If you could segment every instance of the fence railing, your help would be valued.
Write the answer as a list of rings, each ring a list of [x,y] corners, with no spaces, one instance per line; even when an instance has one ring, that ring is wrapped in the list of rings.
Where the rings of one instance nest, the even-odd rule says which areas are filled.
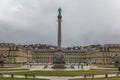
[[[10,75],[4,76],[7,74],[4,74],[0,73],[0,78],[8,77],[11,78],[17,78],[18,75],[12,74],[8,74]],[[21,77],[24,78],[35,78],[35,75],[33,74],[25,74]]]
[[[106,74],[108,73],[104,74],[101,74],[102,76],[97,75],[93,74],[88,74],[84,75],[84,78],[105,78],[116,77],[120,77],[120,73],[114,74],[116,75],[111,76],[111,74]]]
[[[83,75],[83,77],[84,79],[89,78],[105,78],[116,77],[120,77],[120,72],[111,76],[111,74],[106,74],[108,73],[99,75],[93,74],[89,74]],[[4,74],[0,73],[0,78],[7,78],[5,77],[14,78],[20,78],[19,76],[21,76],[21,78],[33,78],[34,80],[36,78],[35,74],[26,74],[22,75],[8,74]]]

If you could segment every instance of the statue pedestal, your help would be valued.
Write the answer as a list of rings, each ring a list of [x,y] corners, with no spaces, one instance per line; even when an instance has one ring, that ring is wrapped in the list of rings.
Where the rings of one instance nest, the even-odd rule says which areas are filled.
[[[63,64],[53,64],[55,65],[51,68],[56,69],[65,69],[67,67]]]
[[[65,68],[65,63],[64,54],[62,52],[58,52],[54,54],[53,61],[53,67],[51,68],[58,69],[65,69],[66,67]]]

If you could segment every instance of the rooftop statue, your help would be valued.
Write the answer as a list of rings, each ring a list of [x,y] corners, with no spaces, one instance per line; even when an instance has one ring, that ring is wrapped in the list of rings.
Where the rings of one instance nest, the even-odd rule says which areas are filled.
[[[63,16],[61,15],[62,9],[60,7],[58,10],[58,13],[59,11],[58,16]]]

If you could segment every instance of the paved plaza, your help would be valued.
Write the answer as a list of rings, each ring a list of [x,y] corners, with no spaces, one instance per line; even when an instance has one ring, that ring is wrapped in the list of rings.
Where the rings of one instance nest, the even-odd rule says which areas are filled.
[[[89,70],[93,68],[95,68],[95,66],[83,66],[83,69],[80,65],[79,68],[76,64],[73,69],[72,67],[71,69],[71,65],[66,65],[67,68],[65,69],[56,69],[59,70],[71,71],[82,70]],[[44,69],[45,65],[39,65],[37,66],[32,66],[30,69],[31,71],[36,70],[42,70],[49,71],[53,71],[56,70],[51,67],[54,65],[49,65],[47,66],[49,67],[45,68]]]

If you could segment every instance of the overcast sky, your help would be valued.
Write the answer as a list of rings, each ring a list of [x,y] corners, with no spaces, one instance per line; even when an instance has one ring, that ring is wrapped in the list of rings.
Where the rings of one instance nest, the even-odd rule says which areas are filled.
[[[76,46],[94,44],[101,44],[116,43],[114,44],[120,43],[120,0],[0,0],[0,42],[8,42],[20,44],[41,43],[45,44],[57,45],[57,14],[58,14],[57,10],[60,6],[62,9],[62,17],[63,15],[62,22],[62,46]]]

